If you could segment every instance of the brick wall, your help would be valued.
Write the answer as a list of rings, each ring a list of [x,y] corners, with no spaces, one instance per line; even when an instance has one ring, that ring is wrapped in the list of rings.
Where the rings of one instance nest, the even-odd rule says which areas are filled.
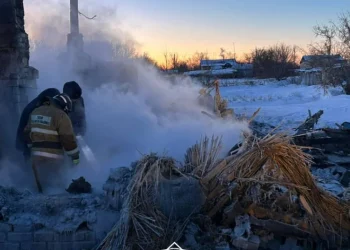
[[[14,136],[21,112],[30,99],[32,99],[36,93],[36,80],[38,77],[38,70],[29,66],[29,42],[27,33],[25,32],[24,21],[24,13],[23,0],[1,0],[0,9],[0,102],[1,108],[0,113],[2,120],[0,136],[8,145],[1,145],[0,151],[4,155],[10,155],[9,149],[14,149]]]
[[[41,229],[35,230],[33,227],[29,226],[12,225],[4,223],[0,223],[0,249],[3,250],[92,250],[99,242],[96,236],[96,232],[84,229],[85,230],[80,230],[74,233],[62,233],[62,234],[52,231],[48,229]]]
[[[21,106],[28,102],[27,88],[29,91],[36,88],[36,80],[38,77],[38,71],[34,68],[29,66],[29,40],[24,25],[24,15],[23,0],[3,0],[0,6],[0,80],[2,91],[1,90],[2,95],[0,99],[2,101],[13,111],[15,110],[14,114],[18,116],[21,110]]]

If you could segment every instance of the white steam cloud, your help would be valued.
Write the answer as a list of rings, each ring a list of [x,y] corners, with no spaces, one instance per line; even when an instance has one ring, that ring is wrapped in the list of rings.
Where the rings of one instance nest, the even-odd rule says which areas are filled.
[[[31,54],[31,65],[37,68],[41,74],[38,80],[38,92],[46,88],[55,87],[61,90],[65,81],[76,80],[82,85],[86,108],[87,122],[87,132],[85,139],[102,167],[98,175],[87,169],[89,164],[83,160],[77,170],[69,176],[68,180],[83,175],[91,182],[95,188],[101,188],[107,177],[110,168],[128,165],[141,157],[140,153],[146,154],[152,152],[164,153],[182,161],[187,148],[191,146],[203,136],[223,136],[225,146],[223,153],[238,142],[242,130],[248,130],[246,124],[227,122],[216,120],[212,120],[200,112],[204,109],[197,104],[198,93],[200,86],[188,79],[177,79],[174,84],[161,75],[154,69],[137,61],[126,60],[118,63],[132,71],[133,77],[126,81],[105,82],[102,86],[92,89],[85,85],[78,76],[64,73],[56,60],[59,53],[65,50],[66,37],[69,32],[69,11],[68,4],[57,3],[57,1],[25,0],[26,24],[27,32],[35,45]],[[101,55],[102,47],[108,50],[113,42],[122,39],[130,40],[130,36],[119,29],[120,22],[117,18],[115,9],[110,6],[100,6],[101,1],[84,0],[80,10],[90,16],[97,14],[98,19],[91,21],[80,18],[81,30],[85,38],[85,52],[91,55]],[[131,88],[127,91],[121,91],[121,87],[127,84]],[[132,61],[132,68],[128,67]]]

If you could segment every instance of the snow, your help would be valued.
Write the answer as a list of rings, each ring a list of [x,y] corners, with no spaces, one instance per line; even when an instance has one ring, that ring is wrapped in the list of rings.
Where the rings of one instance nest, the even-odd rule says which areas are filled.
[[[317,72],[321,72],[322,70],[322,68],[318,67],[319,68],[304,69],[298,69],[294,71],[296,72],[306,73]]]
[[[223,69],[209,70],[200,70],[185,72],[184,75],[192,76],[201,75],[219,75],[232,74],[237,71],[236,69],[228,68],[227,69]]]
[[[258,108],[262,108],[255,120],[261,122],[265,122],[275,126],[281,125],[281,128],[288,130],[298,127],[308,117],[308,110],[314,113],[322,109],[324,112],[316,127],[335,127],[335,123],[340,123],[350,120],[350,96],[345,95],[340,87],[328,89],[328,94],[318,86],[311,86],[291,84],[289,80],[277,81],[269,79],[263,80],[242,79],[235,82],[233,86],[221,87],[220,91],[223,98],[227,99],[230,107],[235,109],[235,113],[251,116]],[[221,81],[222,85],[227,85],[228,80]]]

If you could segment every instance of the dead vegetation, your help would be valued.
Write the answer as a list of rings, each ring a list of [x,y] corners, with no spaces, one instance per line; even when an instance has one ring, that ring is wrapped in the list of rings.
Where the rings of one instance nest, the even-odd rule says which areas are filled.
[[[237,223],[239,216],[248,215],[252,226],[251,233],[257,235],[262,236],[261,226],[265,232],[274,234],[295,235],[302,238],[319,239],[331,242],[338,245],[349,236],[350,226],[350,203],[342,200],[324,191],[317,186],[309,168],[312,162],[311,156],[303,152],[303,148],[291,143],[291,137],[281,134],[275,134],[259,139],[250,137],[235,154],[220,160],[218,156],[221,146],[220,138],[204,138],[186,152],[184,167],[176,166],[175,161],[170,158],[164,158],[151,155],[143,157],[134,168],[134,174],[128,188],[128,195],[123,205],[121,219],[96,250],[117,249],[162,249],[180,239],[189,220],[173,221],[167,217],[158,209],[154,194],[159,191],[158,187],[160,178],[169,178],[174,174],[185,176],[185,172],[198,178],[206,195],[206,201],[201,210],[201,214],[208,217],[217,227],[234,227]],[[181,174],[179,169],[184,170]]]
[[[197,177],[201,178],[209,171],[213,169],[218,160],[219,153],[222,148],[221,138],[213,136],[210,141],[206,136],[202,139],[192,147],[188,149],[185,155],[185,159],[184,172],[187,173],[192,174]]]
[[[169,219],[157,208],[155,196],[158,191],[159,179],[162,176],[169,176],[173,174],[180,173],[173,159],[161,157],[152,154],[143,157],[137,164],[133,170],[133,176],[127,188],[128,195],[124,201],[121,213],[121,217],[119,221],[96,250],[119,249],[161,249],[168,246],[167,245],[171,240],[175,241],[181,234],[183,227],[182,223],[169,224]]]
[[[307,153],[313,148],[304,145],[305,141],[297,139],[310,133],[324,111],[320,111],[313,115],[309,111],[309,116],[303,124],[297,128],[296,136],[270,133],[260,138],[250,133],[243,134],[244,140],[234,148],[226,158],[220,158],[222,147],[221,138],[213,136],[211,139],[204,137],[186,151],[184,165],[179,165],[172,158],[160,157],[152,154],[145,156],[134,166],[132,178],[127,189],[127,197],[124,201],[120,220],[96,250],[119,249],[166,249],[173,241],[180,242],[193,249],[202,249],[201,238],[205,246],[222,244],[240,249],[257,249],[260,245],[268,249],[269,242],[279,236],[296,238],[307,244],[319,247],[323,244],[328,250],[349,243],[350,223],[350,204],[345,191],[342,199],[320,188],[310,170],[313,163],[313,156]],[[155,198],[160,189],[160,183],[164,178],[171,179],[175,175],[179,178],[194,178],[199,180],[200,188],[205,195],[205,200],[199,212],[195,216],[191,213],[184,219],[175,219],[162,213]],[[194,227],[198,228],[202,237],[194,235]],[[250,123],[259,112],[258,109],[247,122]],[[194,192],[194,190],[185,190],[185,192]],[[224,235],[221,231],[230,232]]]
[[[219,82],[220,81],[216,80],[207,85],[207,87],[200,90],[199,102],[202,104],[205,102],[210,105],[204,105],[202,106],[206,106],[211,110],[212,114],[202,111],[202,113],[214,119],[218,117],[221,118],[230,119],[234,118],[234,111],[232,108],[228,108],[228,104],[227,100],[226,100],[221,97],[219,85]],[[214,98],[209,94],[214,90],[215,90]],[[205,101],[203,100],[206,99]]]
[[[302,223],[296,226],[302,230],[306,230],[311,234],[316,234],[327,240],[330,234],[334,234],[341,235],[344,230],[349,232],[350,228],[349,214],[350,208],[350,204],[342,201],[318,188],[310,172],[311,156],[304,153],[301,147],[291,144],[291,138],[283,135],[272,135],[259,140],[254,140],[250,146],[242,153],[238,155],[231,156],[225,159],[215,168],[204,177],[201,182],[206,189],[207,194],[207,202],[204,209],[209,216],[213,217],[222,211],[232,199],[236,199],[240,200],[241,205],[248,214],[257,216],[257,209],[262,213],[271,209],[271,203],[277,205],[282,199],[286,199],[287,205],[284,216],[270,217],[270,219],[281,217],[279,218],[285,223],[292,220],[292,215],[299,212],[294,205],[293,199],[287,199],[293,196],[298,200],[299,207],[304,209],[306,213],[298,219]],[[277,186],[282,186],[290,190],[285,193],[277,196],[273,189]],[[265,213],[263,217],[269,217],[269,213]],[[278,213],[280,208],[276,208]],[[227,223],[227,217],[224,222]]]

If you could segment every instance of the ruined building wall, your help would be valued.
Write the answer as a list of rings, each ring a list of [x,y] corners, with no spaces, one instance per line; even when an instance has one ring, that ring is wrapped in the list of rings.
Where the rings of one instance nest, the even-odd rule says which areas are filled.
[[[0,7],[0,96],[2,121],[13,124],[10,128],[6,126],[7,132],[6,130],[5,135],[13,135],[12,127],[16,127],[21,112],[28,102],[28,97],[32,97],[36,92],[36,80],[38,77],[38,70],[29,66],[29,45],[28,36],[25,31],[24,24],[24,13],[23,0],[1,0]],[[2,142],[3,141],[4,135],[1,135]],[[4,127],[0,129],[4,132]]]

